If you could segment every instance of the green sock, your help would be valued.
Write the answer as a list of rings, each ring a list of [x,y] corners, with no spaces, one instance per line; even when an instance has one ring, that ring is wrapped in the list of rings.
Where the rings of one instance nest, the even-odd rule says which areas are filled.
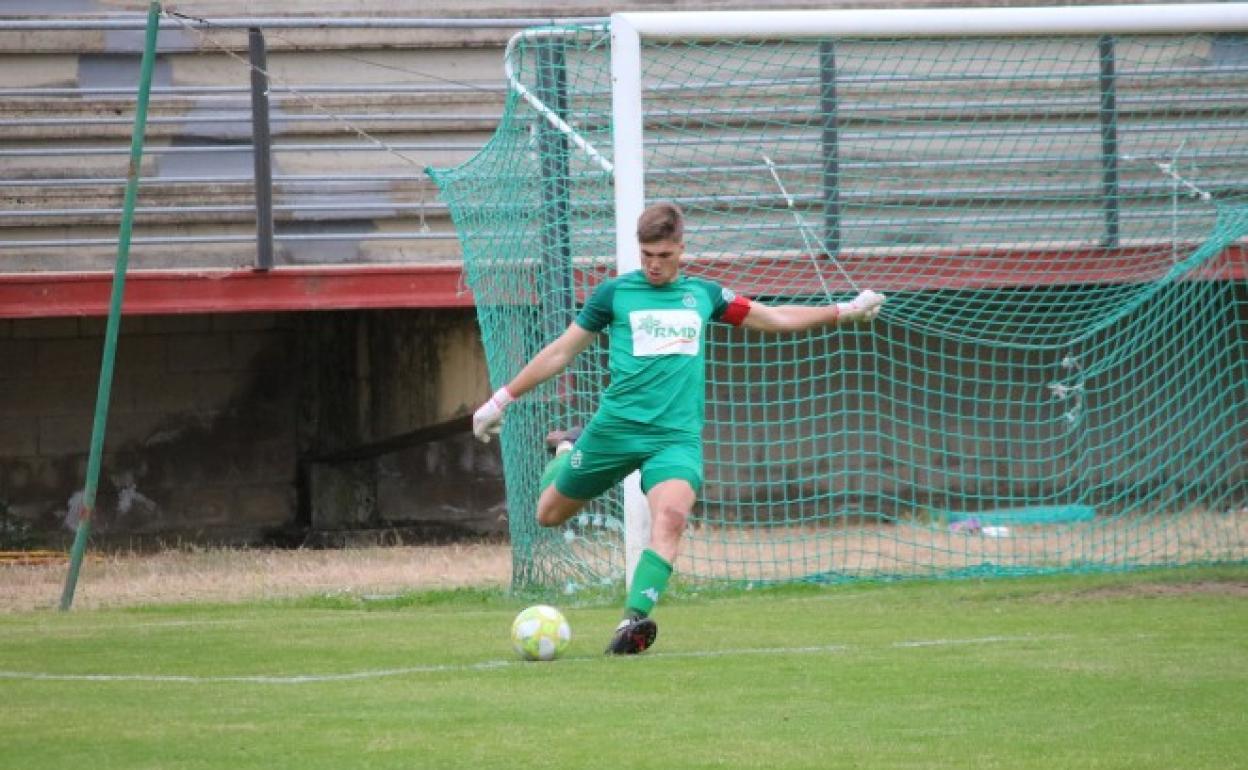
[[[567,465],[571,452],[564,452],[548,462],[541,476],[539,490],[544,490],[553,483],[559,472]]]
[[[672,565],[651,549],[645,549],[642,553],[634,573],[626,605],[627,612],[635,618],[648,616],[666,588],[673,569]]]

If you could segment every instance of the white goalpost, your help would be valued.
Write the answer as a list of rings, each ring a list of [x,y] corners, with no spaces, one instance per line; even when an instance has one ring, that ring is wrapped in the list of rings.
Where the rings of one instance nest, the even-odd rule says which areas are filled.
[[[647,203],[674,200],[686,213],[684,273],[773,304],[842,301],[861,287],[891,296],[875,324],[778,335],[707,329],[703,486],[676,567],[687,581],[770,582],[1009,574],[1248,560],[1248,408],[1248,294],[1248,2],[1166,5],[614,14],[608,23],[535,28],[512,38],[504,67],[512,91],[497,134],[478,156],[455,168],[432,171],[458,229],[493,383],[502,383],[573,320],[576,309],[604,279],[639,267],[636,220]],[[595,349],[513,408],[502,441],[515,584],[577,589],[628,580],[649,538],[649,518],[637,475],[607,492],[557,531],[540,527],[527,513],[538,495],[544,436],[591,419],[610,376],[605,354]]]
[[[1075,35],[1112,35],[1214,32],[1248,29],[1248,4],[1207,3],[1133,6],[1118,6],[790,11],[661,12],[616,13],[610,17],[611,87],[616,266],[619,274],[639,267],[635,223],[646,202],[645,153],[645,107],[643,103],[642,40],[689,41],[724,39],[751,41],[827,38],[876,38]],[[636,473],[625,482],[626,574],[629,578],[649,538],[649,515]]]

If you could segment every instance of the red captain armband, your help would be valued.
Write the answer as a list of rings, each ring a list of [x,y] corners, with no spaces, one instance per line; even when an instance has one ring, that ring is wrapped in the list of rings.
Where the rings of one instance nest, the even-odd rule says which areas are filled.
[[[728,303],[720,318],[721,321],[735,326],[740,326],[750,311],[752,304],[750,300],[743,296],[737,295]]]

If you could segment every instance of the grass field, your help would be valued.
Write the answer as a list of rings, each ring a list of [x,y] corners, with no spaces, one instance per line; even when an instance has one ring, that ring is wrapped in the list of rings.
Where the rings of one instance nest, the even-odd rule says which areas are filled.
[[[426,592],[371,600],[344,595],[237,604],[162,605],[123,609],[11,612],[0,616],[0,766],[8,768],[710,768],[1234,768],[1248,764],[1248,566],[1146,571],[1121,575],[787,588],[733,593],[678,590],[657,614],[661,631],[657,647],[639,658],[605,658],[599,653],[617,617],[615,598],[563,606],[575,632],[571,653],[555,663],[524,663],[512,656],[506,639],[511,618],[526,602],[496,588]]]

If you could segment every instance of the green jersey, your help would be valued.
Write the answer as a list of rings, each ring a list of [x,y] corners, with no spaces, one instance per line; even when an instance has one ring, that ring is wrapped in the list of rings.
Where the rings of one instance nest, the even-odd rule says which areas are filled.
[[[603,282],[592,294],[575,321],[579,326],[591,332],[608,331],[610,384],[602,396],[596,419],[639,423],[700,436],[704,417],[705,326],[710,320],[740,323],[748,309],[748,302],[709,280],[681,276],[668,285],[652,286],[640,269]]]

